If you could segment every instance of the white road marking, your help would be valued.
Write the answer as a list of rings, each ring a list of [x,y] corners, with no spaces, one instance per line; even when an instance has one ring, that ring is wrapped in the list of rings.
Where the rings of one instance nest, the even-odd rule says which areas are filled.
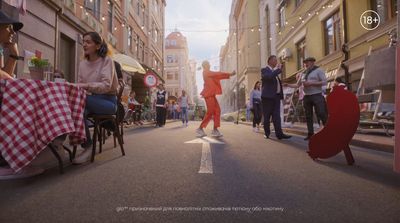
[[[201,143],[202,145],[202,155],[200,164],[200,168],[198,173],[213,174],[213,169],[211,151],[210,144],[225,144],[225,143],[215,139],[216,138],[204,137],[202,138],[200,138],[185,142],[185,143],[189,143],[191,144],[196,143],[194,144]]]

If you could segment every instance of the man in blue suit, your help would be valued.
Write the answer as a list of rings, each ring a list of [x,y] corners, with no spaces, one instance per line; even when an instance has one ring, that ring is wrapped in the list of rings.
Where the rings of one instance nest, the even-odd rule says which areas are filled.
[[[280,107],[281,101],[283,98],[283,92],[282,85],[280,79],[278,75],[282,72],[280,63],[278,66],[277,57],[273,55],[268,58],[268,65],[264,68],[261,69],[262,89],[262,96],[261,94],[262,101],[262,105],[264,117],[264,124],[265,138],[270,138],[270,119],[272,115],[272,119],[277,139],[287,139],[292,137],[283,133],[281,126]]]

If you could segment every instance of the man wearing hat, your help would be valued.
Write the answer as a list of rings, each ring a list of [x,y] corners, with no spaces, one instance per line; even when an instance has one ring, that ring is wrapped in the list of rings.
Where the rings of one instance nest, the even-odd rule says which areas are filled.
[[[304,140],[309,140],[314,133],[313,123],[313,107],[319,120],[325,125],[328,117],[325,99],[322,93],[322,87],[327,85],[327,81],[326,76],[324,71],[315,65],[315,58],[309,57],[303,61],[306,69],[301,78],[301,83],[303,86],[304,95],[303,102],[303,106],[305,110],[306,119],[307,123],[308,135]]]
[[[2,46],[0,49],[0,79],[11,79],[15,69],[17,60],[23,60],[23,57],[19,56],[18,48],[16,43],[14,41],[14,37],[17,31],[23,27],[23,24],[8,17],[4,12],[0,11],[0,45]],[[3,51],[8,49],[9,55],[8,60],[4,63]]]

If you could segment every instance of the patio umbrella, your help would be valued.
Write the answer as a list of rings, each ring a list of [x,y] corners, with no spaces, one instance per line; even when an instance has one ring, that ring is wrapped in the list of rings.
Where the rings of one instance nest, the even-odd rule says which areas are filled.
[[[122,70],[127,72],[130,73],[138,72],[139,73],[145,74],[146,72],[144,68],[140,65],[140,63],[133,58],[124,54],[115,54],[113,57],[114,60],[121,64]],[[131,75],[133,74],[129,74]]]

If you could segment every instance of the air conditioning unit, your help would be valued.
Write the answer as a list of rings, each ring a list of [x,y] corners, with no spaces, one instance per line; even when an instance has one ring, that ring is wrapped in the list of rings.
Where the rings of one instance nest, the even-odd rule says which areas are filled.
[[[285,48],[280,52],[279,57],[283,59],[291,58],[292,57],[292,53],[290,49],[289,48]]]

